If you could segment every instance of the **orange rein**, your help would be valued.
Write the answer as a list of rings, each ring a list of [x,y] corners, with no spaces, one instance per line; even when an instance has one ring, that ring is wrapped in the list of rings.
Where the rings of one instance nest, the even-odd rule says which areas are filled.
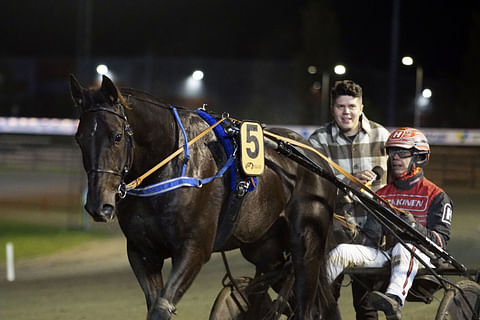
[[[162,167],[174,158],[183,152],[185,144],[178,149],[159,163],[146,172],[141,176],[126,185],[126,191],[134,189],[141,184],[143,180]],[[227,118],[222,117],[222,118],[212,125],[203,131],[198,135],[188,142],[188,147],[195,143],[210,131],[212,130],[223,121]]]

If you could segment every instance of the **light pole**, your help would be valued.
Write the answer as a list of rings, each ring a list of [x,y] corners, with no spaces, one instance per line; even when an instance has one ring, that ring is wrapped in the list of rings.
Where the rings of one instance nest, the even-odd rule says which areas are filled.
[[[416,80],[415,84],[416,90],[415,89],[414,110],[414,117],[413,126],[416,128],[420,127],[421,121],[421,114],[420,105],[421,95],[423,84],[423,70],[422,66],[416,63]],[[411,57],[405,55],[402,59],[402,64],[406,66],[413,65],[414,61]]]
[[[416,91],[415,95],[414,112],[414,127],[416,128],[420,127],[421,119],[420,101],[421,97],[421,93],[423,85],[423,68],[419,65],[417,63],[416,68]]]
[[[329,107],[328,102],[329,98],[330,74],[329,72],[324,72],[322,73],[321,96],[321,121],[326,122],[328,118],[328,113]],[[343,65],[339,64],[335,66],[333,70],[336,75],[344,75],[346,72],[346,67]]]
[[[320,112],[321,118],[321,122],[323,123],[327,121],[328,117],[328,109],[329,90],[330,76],[328,72],[323,72],[322,74],[321,95],[321,102],[320,106],[321,114]]]

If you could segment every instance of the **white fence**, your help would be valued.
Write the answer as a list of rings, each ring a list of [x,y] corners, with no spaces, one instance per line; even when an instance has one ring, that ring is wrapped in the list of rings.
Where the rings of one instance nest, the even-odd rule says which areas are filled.
[[[0,133],[29,134],[58,135],[73,135],[78,125],[78,120],[68,119],[32,118],[0,117]],[[480,146],[480,129],[455,129],[433,128],[421,128],[422,132],[426,135],[428,140],[431,145],[460,146]],[[318,127],[315,126],[283,125],[279,125],[293,130],[307,137]],[[388,128],[390,131],[396,128]]]

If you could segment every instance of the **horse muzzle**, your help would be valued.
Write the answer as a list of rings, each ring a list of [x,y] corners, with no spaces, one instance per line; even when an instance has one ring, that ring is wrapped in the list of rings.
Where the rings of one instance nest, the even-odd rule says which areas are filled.
[[[88,205],[85,205],[85,209],[92,217],[96,222],[109,222],[113,220],[115,216],[115,207],[112,205],[108,204],[104,204],[97,210],[91,210]]]

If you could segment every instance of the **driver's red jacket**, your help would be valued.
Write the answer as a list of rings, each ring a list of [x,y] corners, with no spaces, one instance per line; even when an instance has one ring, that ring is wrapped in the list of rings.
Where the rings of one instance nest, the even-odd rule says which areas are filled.
[[[412,214],[420,226],[417,228],[431,240],[440,247],[445,248],[451,232],[452,210],[452,202],[447,194],[440,188],[423,176],[423,171],[406,180],[397,180],[389,184],[377,191],[377,194],[383,198],[389,200],[395,207],[406,210]]]

